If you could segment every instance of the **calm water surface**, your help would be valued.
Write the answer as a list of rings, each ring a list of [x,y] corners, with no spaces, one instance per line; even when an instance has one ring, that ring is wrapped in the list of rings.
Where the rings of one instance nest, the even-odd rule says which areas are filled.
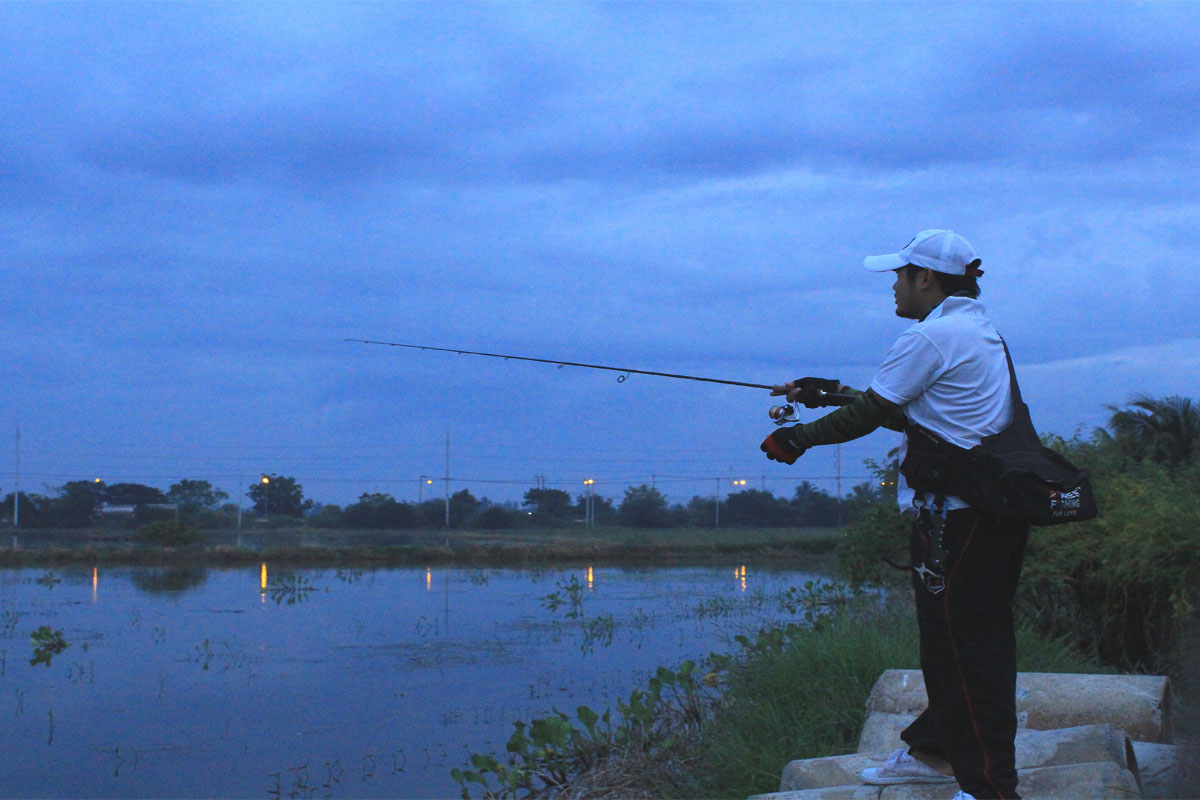
[[[448,773],[475,752],[502,752],[514,721],[584,704],[600,710],[642,687],[656,668],[730,649],[731,638],[788,616],[779,599],[784,590],[816,576],[797,572],[771,572],[730,565],[726,568],[522,570],[419,569],[353,570],[172,570],[168,569],[0,570],[0,797],[452,797],[459,793]],[[55,654],[37,650],[31,635],[42,626],[60,632],[68,647]],[[563,605],[549,609],[544,598],[556,592]]]

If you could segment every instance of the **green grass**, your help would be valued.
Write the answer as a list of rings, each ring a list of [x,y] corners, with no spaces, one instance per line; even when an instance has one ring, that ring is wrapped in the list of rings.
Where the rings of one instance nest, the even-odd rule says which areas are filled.
[[[790,760],[854,752],[865,716],[865,700],[882,671],[892,668],[917,668],[917,631],[911,615],[887,609],[881,613],[844,611],[826,625],[792,631],[780,647],[752,647],[742,665],[731,673],[724,699],[699,739],[699,764],[705,765],[688,794],[699,797],[729,797],[777,791],[783,766]]]
[[[523,761],[508,753],[509,762],[541,775],[552,767],[570,784],[565,796],[641,798],[682,797],[710,798],[739,797],[776,791],[785,765],[790,761],[855,752],[866,714],[866,701],[877,679],[886,669],[918,667],[918,637],[911,597],[901,591],[884,607],[876,596],[858,596],[811,626],[790,625],[765,629],[753,637],[739,637],[740,650],[728,656],[715,656],[702,669],[669,671],[670,684],[661,669],[650,683],[650,695],[635,691],[608,734],[576,728],[552,749],[524,751]],[[1095,663],[1070,651],[1062,642],[1043,639],[1027,628],[1018,631],[1019,670],[1049,672],[1104,672]],[[504,754],[496,754],[485,782],[496,783]],[[525,725],[529,731],[548,730],[546,719]],[[495,796],[514,797],[521,793],[505,790],[502,780]],[[556,726],[571,729],[571,718],[548,720]],[[476,768],[486,762],[472,759]]]
[[[818,568],[835,547],[840,534],[838,529],[818,528],[767,529],[723,528],[626,529],[612,528],[521,529],[497,531],[475,530],[404,530],[400,531],[286,528],[203,531],[199,545],[176,548],[157,547],[135,541],[130,532],[107,529],[17,531],[19,547],[0,549],[0,566],[14,566],[72,563],[173,563],[235,565],[270,560],[302,565],[362,563],[384,565],[427,564],[512,565],[559,563],[636,564],[724,563],[733,558],[750,563],[803,563],[806,568]],[[0,544],[9,545],[8,536]]]
[[[748,648],[740,666],[732,671],[722,699],[696,739],[692,780],[682,787],[672,779],[668,794],[702,797],[740,797],[777,790],[782,769],[789,761],[855,752],[865,716],[865,703],[872,687],[884,669],[918,669],[918,639],[914,613],[909,603],[901,601],[884,610],[844,610],[827,622],[810,629],[795,629],[776,646],[759,643]],[[1063,643],[1047,640],[1024,628],[1017,633],[1020,671],[1090,673],[1110,671],[1071,651]]]

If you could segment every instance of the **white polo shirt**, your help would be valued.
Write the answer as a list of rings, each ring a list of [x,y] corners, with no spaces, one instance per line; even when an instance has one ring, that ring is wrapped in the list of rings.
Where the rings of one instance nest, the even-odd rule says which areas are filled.
[[[869,385],[876,394],[902,407],[908,419],[954,444],[967,449],[977,446],[983,437],[999,432],[1008,426],[1012,415],[1009,372],[1002,341],[980,302],[974,298],[953,296],[947,298],[924,319],[914,324],[899,337]],[[914,507],[914,494],[901,475],[898,480],[898,501],[902,510]],[[958,497],[947,498],[947,509],[963,508],[967,505]],[[901,463],[906,455],[907,440],[905,436],[899,455]]]

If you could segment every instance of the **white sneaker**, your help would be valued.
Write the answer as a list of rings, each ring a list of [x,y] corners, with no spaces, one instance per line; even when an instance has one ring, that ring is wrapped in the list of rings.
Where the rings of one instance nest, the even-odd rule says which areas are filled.
[[[977,800],[974,796],[964,791],[960,790],[951,800]]]
[[[918,783],[953,783],[956,779],[939,771],[910,755],[907,750],[902,748],[895,751],[890,755],[881,767],[867,768],[860,773],[860,779],[865,783],[871,785],[884,785]],[[955,800],[975,799],[965,794],[963,798],[955,798]]]

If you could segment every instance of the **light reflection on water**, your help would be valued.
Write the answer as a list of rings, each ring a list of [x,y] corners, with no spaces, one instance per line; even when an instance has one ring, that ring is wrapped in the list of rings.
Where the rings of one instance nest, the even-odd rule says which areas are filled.
[[[783,590],[815,577],[808,573],[759,571],[742,566],[713,568],[529,570],[443,568],[292,570],[263,566],[238,570],[120,568],[51,573],[45,569],[0,571],[0,751],[9,754],[0,773],[0,796],[85,797],[450,797],[458,793],[447,773],[475,752],[502,752],[514,721],[584,704],[600,710],[645,684],[656,667],[727,650],[732,637],[787,616],[778,599]],[[32,633],[43,626],[61,633],[68,646],[45,663],[31,664]],[[578,586],[578,614],[547,608],[543,598]],[[589,621],[612,620],[598,639]]]

